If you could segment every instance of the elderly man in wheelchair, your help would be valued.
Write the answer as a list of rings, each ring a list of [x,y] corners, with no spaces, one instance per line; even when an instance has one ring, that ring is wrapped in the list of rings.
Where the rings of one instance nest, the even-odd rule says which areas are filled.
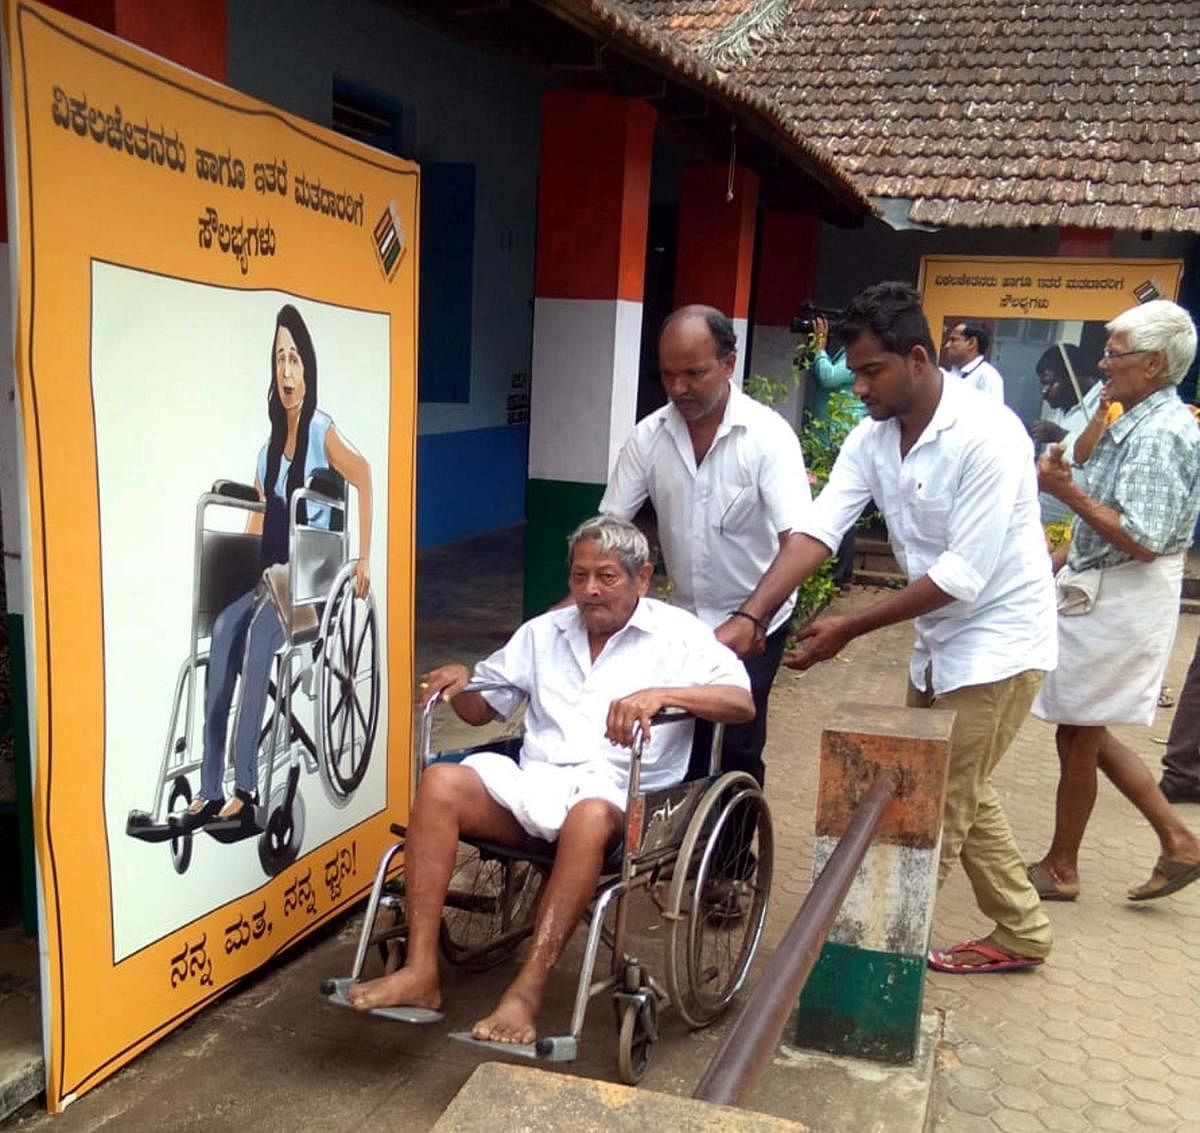
[[[529,699],[520,764],[497,752],[478,752],[457,763],[435,763],[422,775],[407,829],[405,875],[408,939],[404,966],[380,978],[351,985],[346,996],[361,1011],[401,1005],[437,1009],[441,1004],[438,959],[439,927],[460,837],[519,847],[529,836],[558,842],[553,865],[543,891],[527,958],[493,1012],[472,1027],[475,1039],[515,1044],[533,1043],[546,981],[596,891],[606,856],[622,837],[632,746],[638,736],[650,737],[651,718],[668,706],[717,723],[743,723],[755,715],[745,668],[694,615],[646,597],[652,571],[646,539],[634,526],[608,516],[584,522],[569,539],[569,586],[572,603],[525,622],[505,646],[475,667],[475,683],[509,686],[501,691],[471,692],[465,666],[448,664],[424,676],[421,703],[444,696],[463,720],[477,726],[511,714],[525,695]],[[648,790],[680,783],[687,770],[693,727],[690,721],[659,724],[642,749],[641,785]]]

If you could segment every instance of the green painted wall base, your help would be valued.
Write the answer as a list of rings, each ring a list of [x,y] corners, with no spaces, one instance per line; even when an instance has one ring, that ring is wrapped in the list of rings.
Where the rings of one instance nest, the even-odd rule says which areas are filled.
[[[924,957],[874,951],[828,941],[802,992],[795,1018],[794,1037],[797,1045],[841,1055],[894,1063],[908,1063],[914,1059],[918,1043],[926,964]]]
[[[567,595],[566,539],[582,520],[596,514],[605,486],[597,484],[531,479],[527,482],[523,611],[526,619],[541,613]]]

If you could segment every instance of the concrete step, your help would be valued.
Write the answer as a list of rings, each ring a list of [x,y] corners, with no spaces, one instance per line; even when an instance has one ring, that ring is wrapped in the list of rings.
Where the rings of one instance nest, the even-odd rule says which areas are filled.
[[[45,1082],[41,1034],[37,944],[35,940],[26,937],[17,926],[0,930],[0,1122],[42,1092]]]
[[[809,1127],[798,1122],[742,1109],[732,1108],[538,1068],[498,1063],[484,1063],[475,1070],[433,1128],[433,1133],[494,1133],[501,1130],[560,1130],[575,1133],[642,1133],[655,1129],[685,1131],[692,1133],[806,1133]]]

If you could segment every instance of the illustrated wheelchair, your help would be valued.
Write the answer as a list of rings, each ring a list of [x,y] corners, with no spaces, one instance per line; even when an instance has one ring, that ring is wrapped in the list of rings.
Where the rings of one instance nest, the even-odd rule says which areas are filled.
[[[716,729],[707,777],[642,794],[639,783],[644,736],[632,751],[623,841],[607,858],[595,897],[583,920],[589,927],[568,1031],[523,1046],[476,1040],[466,1032],[450,1036],[506,1054],[564,1063],[576,1059],[588,1002],[611,992],[618,1025],[617,1067],[621,1080],[633,1085],[645,1074],[659,1038],[659,1015],[673,1006],[690,1027],[704,1027],[722,1014],[744,985],[763,931],[773,868],[773,834],[768,806],[758,784],[745,772],[718,773],[721,728]],[[471,971],[487,970],[509,958],[532,932],[541,888],[553,865],[555,845],[529,837],[518,849],[475,839],[461,842],[440,925],[440,948],[447,962]],[[377,952],[387,972],[403,963],[406,938],[403,872],[394,873],[393,860],[404,848],[405,826],[392,825],[400,840],[382,853],[349,978],[323,981],[321,991],[333,1002],[349,1007],[346,992],[363,974],[369,957]],[[639,890],[645,893],[665,924],[665,963],[661,983],[630,950],[630,897]],[[459,760],[475,751],[498,751],[517,759],[521,740],[517,737],[431,756],[431,730],[436,697],[424,708],[414,775],[434,761]],[[403,1022],[435,1022],[442,1014],[422,1008],[385,1007],[368,1012]],[[690,719],[685,712],[667,711],[654,718],[654,724]],[[595,978],[602,945],[609,953],[608,974]],[[467,687],[484,692],[497,686],[476,684]]]
[[[383,646],[372,593],[361,599],[355,594],[355,563],[350,558],[344,483],[333,471],[319,468],[289,502],[289,562],[264,572],[260,568],[260,535],[244,531],[246,515],[266,511],[254,486],[221,480],[199,498],[196,511],[191,646],[179,672],[152,808],[129,812],[126,834],[148,843],[168,842],[174,869],[182,875],[191,863],[194,835],[201,831],[226,844],[257,836],[260,864],[270,877],[296,860],[304,837],[305,809],[299,786],[301,768],[316,773],[332,806],[344,808],[365,776],[375,740],[381,697]],[[259,735],[257,803],[251,824],[239,818],[211,822],[191,832],[176,820],[194,798],[193,781],[201,766],[199,734],[204,702],[201,673],[208,668],[210,639],[217,616],[233,601],[258,587],[257,601],[275,603],[285,637],[271,664],[266,713]],[[298,522],[299,502],[329,511],[329,527]],[[233,769],[226,759],[224,794],[233,795]],[[241,709],[240,695],[231,710],[231,735]],[[312,705],[305,724],[298,711],[302,701]],[[230,531],[230,517],[243,528]]]

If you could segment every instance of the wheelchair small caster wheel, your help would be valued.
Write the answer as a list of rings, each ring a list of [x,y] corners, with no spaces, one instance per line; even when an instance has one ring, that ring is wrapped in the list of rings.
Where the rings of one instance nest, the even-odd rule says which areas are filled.
[[[651,1061],[658,1038],[657,1017],[657,1002],[653,994],[648,994],[642,1002],[630,1001],[625,1002],[622,1009],[618,1042],[618,1070],[622,1082],[631,1085],[637,1084],[645,1074]]]
[[[297,859],[303,839],[305,823],[305,810],[302,797],[298,790],[294,794],[291,809],[285,809],[286,786],[281,785],[272,791],[265,829],[258,841],[258,853],[262,867],[268,876],[275,876]]]
[[[173,834],[170,840],[170,852],[172,864],[176,872],[181,875],[185,873],[189,867],[193,849],[192,832],[182,830],[177,834]],[[172,815],[186,810],[191,804],[193,796],[187,776],[179,775],[173,781],[168,799],[167,814]]]

